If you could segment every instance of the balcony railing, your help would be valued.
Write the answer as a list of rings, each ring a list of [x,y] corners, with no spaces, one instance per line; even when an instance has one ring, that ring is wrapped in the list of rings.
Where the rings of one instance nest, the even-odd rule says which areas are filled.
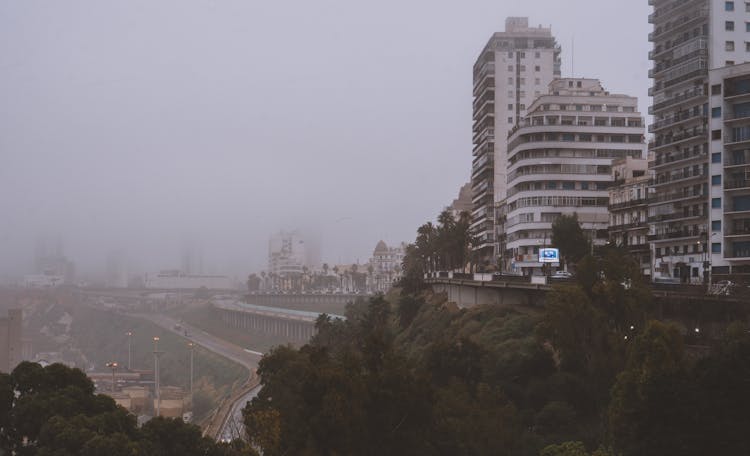
[[[707,195],[700,190],[689,189],[689,191],[669,192],[670,193],[659,192],[653,195],[649,200],[650,203],[658,203],[689,198],[698,197],[706,197]]]
[[[663,222],[673,220],[692,218],[700,217],[704,217],[707,215],[704,213],[699,211],[697,212],[690,211],[686,213],[684,212],[680,212],[669,214],[663,214],[651,216],[648,217],[648,222],[650,223]]]
[[[658,156],[655,160],[649,162],[649,168],[658,167],[664,165],[676,163],[683,161],[690,160],[697,158],[706,158],[707,154],[702,151],[695,153],[691,151],[686,153],[681,153],[666,155],[662,155]]]
[[[744,179],[739,179],[735,180],[724,180],[724,189],[741,189],[750,188],[750,180]]]
[[[707,128],[697,128],[693,130],[690,130],[675,134],[671,136],[658,139],[649,143],[649,149],[655,149],[672,145],[680,142],[702,137],[707,134]]]
[[[644,205],[648,204],[649,200],[648,198],[642,198],[638,199],[634,199],[629,201],[612,204],[608,206],[610,211],[615,210],[633,207]]]
[[[701,97],[705,95],[703,88],[695,88],[678,95],[674,96],[668,99],[665,99],[656,103],[648,109],[649,114],[653,114],[655,112],[680,103],[690,100],[694,98]]]
[[[657,121],[650,125],[649,124],[648,132],[653,132],[660,129],[674,125],[684,121],[691,120],[703,120],[704,122],[708,119],[700,112],[685,112],[675,115],[675,116]]]
[[[701,231],[691,230],[676,230],[674,231],[668,231],[658,232],[654,234],[649,234],[646,238],[650,241],[654,241],[674,239],[684,238],[699,237],[705,237],[705,233]]]
[[[686,171],[682,170],[668,174],[658,175],[654,182],[653,180],[653,185],[660,185],[667,184],[683,180],[688,179],[699,177],[706,177],[706,173],[704,173],[702,169],[696,170],[690,169]]]

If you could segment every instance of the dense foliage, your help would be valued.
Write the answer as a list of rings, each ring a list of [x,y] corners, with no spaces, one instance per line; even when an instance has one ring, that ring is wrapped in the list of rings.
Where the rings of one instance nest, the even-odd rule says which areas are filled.
[[[202,437],[201,430],[178,419],[154,418],[138,429],[135,417],[119,406],[108,396],[94,394],[94,386],[82,371],[56,363],[43,368],[39,364],[23,362],[10,374],[0,374],[0,454],[14,454],[22,456],[97,456],[101,455],[118,456],[189,456],[193,455],[234,456],[255,454],[248,449],[242,450]]]
[[[488,454],[566,456],[582,455],[750,454],[750,440],[743,432],[750,424],[747,414],[750,371],[750,333],[739,322],[731,327],[723,341],[697,361],[686,354],[682,332],[673,325],[650,320],[650,294],[638,274],[638,265],[622,251],[614,247],[602,250],[599,258],[585,257],[579,263],[579,282],[557,287],[549,296],[545,308],[481,306],[463,310],[426,291],[381,296],[349,306],[346,321],[320,318],[316,337],[300,350],[279,346],[262,360],[259,370],[264,388],[244,411],[250,439],[268,455],[421,454],[479,455]]]

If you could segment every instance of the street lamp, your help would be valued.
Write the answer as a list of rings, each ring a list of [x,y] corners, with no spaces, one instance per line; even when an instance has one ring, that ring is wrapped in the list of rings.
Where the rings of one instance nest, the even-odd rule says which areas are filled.
[[[158,349],[158,343],[160,339],[158,336],[153,337],[154,345],[154,352],[153,350],[154,358],[154,378],[155,390],[157,402],[156,412],[156,416],[160,416],[160,405],[161,401],[160,394],[159,368],[158,358],[160,353]]]
[[[194,349],[195,345],[193,342],[189,342],[188,345],[190,352],[190,358],[189,367],[190,371],[189,376],[189,381],[190,401],[191,409],[193,404],[193,385],[194,363],[193,364],[194,356]]]
[[[128,338],[128,362],[127,367],[129,371],[132,370],[132,364],[131,366],[132,356],[132,335],[133,335],[132,331],[127,331],[126,334]]]
[[[118,366],[118,362],[108,362],[107,364],[106,362],[106,367],[110,368],[112,371],[112,382],[111,391],[115,393],[115,381],[116,383],[115,377],[115,373]]]

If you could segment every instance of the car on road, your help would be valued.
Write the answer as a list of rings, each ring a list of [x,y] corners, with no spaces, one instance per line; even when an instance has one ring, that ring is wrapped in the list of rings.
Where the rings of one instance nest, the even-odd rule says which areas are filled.
[[[549,277],[554,280],[567,279],[571,279],[573,278],[573,274],[567,271],[563,271],[561,269],[560,271],[556,271]]]

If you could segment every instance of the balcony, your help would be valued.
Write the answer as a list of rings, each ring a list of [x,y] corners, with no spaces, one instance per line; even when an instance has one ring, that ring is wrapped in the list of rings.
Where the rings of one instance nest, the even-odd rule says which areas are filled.
[[[628,201],[619,203],[611,204],[608,207],[610,211],[630,208],[634,207],[647,205],[650,199],[644,198],[639,199],[635,199]]]
[[[724,180],[724,190],[737,190],[750,189],[750,180],[746,179],[737,179],[733,180]]]
[[[704,139],[708,131],[704,126],[700,128],[695,128],[692,130],[688,130],[669,136],[665,136],[649,143],[649,150],[655,150],[675,145],[695,139]]]
[[[729,228],[728,232],[724,233],[725,237],[750,237],[750,219],[739,219],[733,221],[733,224]]]
[[[632,230],[639,229],[647,229],[648,225],[646,221],[640,221],[638,222],[625,224],[611,225],[607,228],[611,232],[615,232]]]
[[[648,223],[657,223],[669,221],[681,220],[685,220],[693,218],[699,218],[708,216],[704,213],[699,211],[697,212],[690,211],[686,212],[678,212],[670,214],[662,214],[648,217]]]
[[[667,174],[657,175],[656,180],[651,184],[654,186],[669,184],[690,179],[699,178],[705,178],[708,176],[700,169],[698,170],[690,169],[687,171],[682,170]]]
[[[703,152],[695,153],[691,152],[687,153],[682,153],[667,155],[666,154],[658,156],[656,160],[650,161],[648,165],[650,169],[651,168],[658,168],[666,165],[679,164],[688,161],[698,159],[706,159],[708,154]]]
[[[689,189],[689,191],[669,192],[668,193],[662,192],[657,193],[649,199],[649,203],[659,203],[670,202],[694,198],[703,197],[708,197],[700,190]]]
[[[694,112],[684,111],[686,112],[679,113],[671,117],[656,121],[647,128],[650,133],[685,122],[693,120],[701,120],[705,124],[707,121],[707,117],[700,112]]]
[[[750,150],[746,150],[744,151],[733,151],[732,155],[724,160],[724,167],[734,167],[739,166],[750,165]]]
[[[694,88],[673,97],[657,102],[648,109],[649,114],[654,114],[654,112],[673,107],[700,97],[706,96],[706,94],[702,88]],[[648,95],[653,96],[653,92]]]
[[[679,18],[675,21],[667,24],[662,28],[657,27],[657,30],[648,34],[649,41],[654,41],[673,33],[677,32],[686,27],[705,19],[709,18],[709,12],[708,8],[701,8],[701,9],[685,15]]]
[[[681,239],[688,238],[692,238],[705,237],[705,232],[685,229],[685,230],[664,231],[653,234],[649,234],[646,238],[650,241],[663,241]]]

